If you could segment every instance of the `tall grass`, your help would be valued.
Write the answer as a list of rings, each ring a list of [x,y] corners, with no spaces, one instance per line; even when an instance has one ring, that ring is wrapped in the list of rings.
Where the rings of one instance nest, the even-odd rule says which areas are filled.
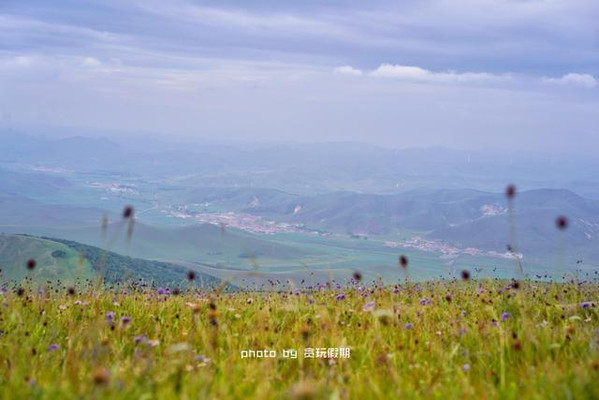
[[[156,291],[125,286],[111,290],[92,285],[72,291],[54,284],[40,289],[4,290],[0,297],[0,398],[94,399],[286,398],[573,398],[599,398],[599,312],[597,306],[599,287],[593,283],[546,284],[541,282],[471,281],[434,282],[392,286],[371,285],[355,282],[347,287],[284,291],[231,293],[184,291],[178,295],[159,295]],[[304,358],[304,348],[333,348],[350,347],[350,358]],[[241,350],[277,350],[277,358],[241,358]],[[297,349],[298,359],[281,358],[284,349]]]

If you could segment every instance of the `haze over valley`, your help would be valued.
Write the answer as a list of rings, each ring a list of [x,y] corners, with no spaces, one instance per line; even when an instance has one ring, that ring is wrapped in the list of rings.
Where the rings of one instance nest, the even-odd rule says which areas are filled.
[[[3,253],[9,253],[19,233],[74,242],[161,264],[156,275],[169,282],[168,268],[190,268],[217,280],[224,279],[239,285],[264,285],[270,278],[285,282],[337,280],[344,283],[358,270],[371,280],[396,281],[404,276],[397,264],[400,253],[409,255],[415,279],[445,279],[458,276],[461,270],[470,269],[479,276],[519,278],[519,261],[528,275],[543,279],[574,271],[585,276],[596,274],[599,256],[599,160],[590,157],[574,159],[561,155],[502,150],[457,150],[442,148],[391,149],[351,142],[299,144],[295,143],[273,143],[217,144],[200,141],[189,143],[158,141],[137,142],[108,138],[78,136],[65,138],[6,131],[0,138],[0,228]],[[121,214],[125,206],[134,207],[135,224],[129,238]],[[64,276],[55,268],[65,260],[47,257],[49,275]],[[22,258],[2,256],[3,264],[14,268],[26,261]],[[569,226],[564,232],[556,228],[556,218],[560,215],[568,216]],[[517,195],[510,201],[503,192],[510,182],[517,186]],[[38,239],[19,236],[18,242]]]

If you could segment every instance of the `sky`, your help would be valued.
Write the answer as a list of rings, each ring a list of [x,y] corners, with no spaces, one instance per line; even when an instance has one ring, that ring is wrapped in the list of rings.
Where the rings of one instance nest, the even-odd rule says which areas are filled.
[[[190,0],[0,0],[0,135],[12,132],[76,131],[80,135],[95,135],[104,131],[117,131],[124,135],[150,135],[175,138],[274,141],[360,141],[390,147],[502,148],[588,154],[599,148],[599,14],[599,3],[595,0],[451,0],[368,1]]]

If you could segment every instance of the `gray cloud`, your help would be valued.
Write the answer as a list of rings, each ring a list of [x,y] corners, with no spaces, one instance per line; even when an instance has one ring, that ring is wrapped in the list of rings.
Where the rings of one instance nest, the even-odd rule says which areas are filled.
[[[214,3],[179,0],[168,4],[158,1],[102,2],[58,0],[52,4],[33,0],[26,7],[20,2],[9,2],[0,7],[0,115],[10,115],[4,127],[30,124],[147,131],[198,137],[216,135],[243,138],[311,140],[357,140],[397,146],[446,145],[456,147],[511,146],[581,151],[596,147],[599,63],[596,23],[599,7],[596,2],[583,0],[574,5],[567,1],[406,1],[391,5],[387,2],[331,2],[324,6],[316,2],[279,2],[262,0],[252,3],[230,0]]]

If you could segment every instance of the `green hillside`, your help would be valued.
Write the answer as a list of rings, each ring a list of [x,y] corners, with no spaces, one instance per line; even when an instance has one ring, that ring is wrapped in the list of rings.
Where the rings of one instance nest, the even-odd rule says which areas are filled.
[[[62,243],[50,240],[19,235],[12,235],[0,234],[0,266],[2,270],[1,281],[14,281],[18,282],[29,276],[35,281],[55,280],[59,279],[64,282],[74,282],[77,277],[85,279],[93,277],[93,270],[90,262],[84,258],[80,258],[78,251]],[[26,266],[29,259],[33,259],[37,262],[34,270],[28,270]]]
[[[161,286],[179,286],[187,283],[187,268],[168,263],[125,256],[96,247],[67,240],[43,237],[42,238],[25,235],[14,235],[0,234],[0,264],[2,268],[1,282],[20,282],[26,277],[31,277],[34,282],[44,282],[48,280],[60,280],[65,283],[73,283],[77,280],[88,279],[100,274],[110,283],[132,280],[141,280]],[[220,280],[208,274],[197,272],[195,277],[194,284],[203,287],[213,287],[219,284]],[[33,258],[36,262],[35,270],[27,270],[27,262]]]
[[[257,235],[235,229],[225,229],[209,224],[203,224],[178,227],[160,227],[139,223],[135,224],[131,238],[127,239],[127,227],[119,223],[111,224],[103,234],[99,225],[79,228],[54,228],[50,227],[28,228],[20,230],[32,235],[58,237],[101,248],[132,257],[162,261],[181,260],[240,269],[252,269],[252,263],[257,260],[262,265],[285,265],[290,263],[297,264],[297,260],[302,260],[315,254],[314,249],[307,249],[297,244],[273,242],[270,235]],[[324,255],[325,250],[318,250],[316,255]],[[2,227],[2,229],[16,232],[10,228]]]

